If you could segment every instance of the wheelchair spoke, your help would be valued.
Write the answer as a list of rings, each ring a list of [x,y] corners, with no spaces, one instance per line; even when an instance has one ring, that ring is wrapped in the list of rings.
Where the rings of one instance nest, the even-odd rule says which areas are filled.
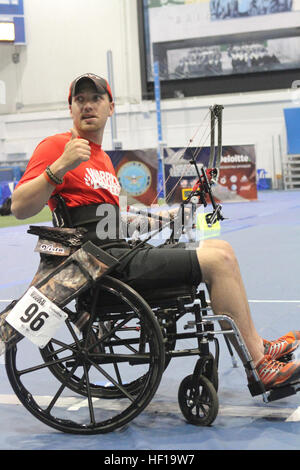
[[[67,327],[76,344],[77,348],[78,346],[79,348],[80,342],[77,335],[76,334],[73,327],[72,326],[69,320],[67,318],[66,323]]]
[[[202,403],[197,403],[196,406],[196,416],[200,417],[203,416],[207,416],[208,412],[207,407]]]
[[[114,366],[113,365],[115,372],[116,376],[118,383],[118,384],[122,384],[122,379],[120,373],[119,368],[115,363]]]
[[[87,393],[89,410],[90,418],[91,423],[94,425],[96,424],[94,412],[94,408],[93,406],[91,392],[89,382],[89,376],[86,364],[84,364],[84,374],[87,387]]]
[[[133,338],[132,342],[130,339],[127,339],[128,342],[125,343],[121,338],[116,335],[113,335],[114,338],[122,344],[129,350],[134,353],[136,353],[139,351],[131,346],[131,344],[135,341]]]
[[[106,339],[114,335],[115,332],[119,330],[127,323],[131,320],[135,318],[135,314],[131,314],[115,327],[107,332],[108,333],[104,333],[102,337],[96,340],[98,341],[88,347],[87,350],[90,351],[95,345],[103,343]],[[87,339],[91,334],[91,332],[92,328],[90,328],[87,336],[85,345],[87,348]]]
[[[25,374],[26,374],[47,368],[57,364],[59,364],[71,359],[74,359],[75,356],[73,355],[71,356],[70,356],[55,360],[47,362],[47,363],[40,364],[26,369],[20,370],[18,371],[18,375],[21,376]]]
[[[47,413],[50,413],[51,410],[61,395],[64,389],[65,389],[70,378],[73,374],[77,368],[78,366],[76,363],[70,372],[69,372],[64,381],[52,399],[48,406],[46,410]]]
[[[67,344],[55,338],[52,338],[51,341],[51,343],[55,344],[62,347],[60,348],[62,349],[55,351],[57,353],[62,352],[66,350],[70,350],[74,352],[76,352],[77,348],[77,346],[75,343],[69,344]]]
[[[103,368],[102,368],[97,364],[90,360],[90,363],[100,372],[114,385],[128,398],[133,402],[135,398],[135,397],[128,392],[122,385],[117,383],[107,372],[105,372]]]
[[[50,350],[47,344],[47,357],[49,358],[55,356],[71,349],[75,354],[76,350],[74,347],[74,345],[73,343],[73,347],[61,347],[60,349],[52,350]],[[58,344],[58,341],[54,339],[52,339],[51,342],[52,346],[54,344]]]
[[[121,374],[120,373],[119,366],[115,363],[113,363],[113,365],[116,376],[117,379],[119,384],[122,384]],[[109,350],[111,355],[115,354],[114,353],[113,347],[109,346]]]

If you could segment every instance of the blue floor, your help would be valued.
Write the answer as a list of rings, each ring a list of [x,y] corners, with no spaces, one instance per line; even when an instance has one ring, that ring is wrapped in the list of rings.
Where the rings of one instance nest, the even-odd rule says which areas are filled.
[[[219,372],[219,414],[211,427],[199,428],[187,423],[179,410],[177,399],[177,390],[182,379],[192,372],[196,359],[174,359],[166,370],[157,393],[147,409],[125,427],[110,434],[90,436],[69,435],[53,430],[34,418],[16,399],[6,376],[2,357],[0,361],[0,409],[1,417],[0,450],[57,450],[70,449],[83,450],[239,450],[300,450],[300,394],[267,404],[263,402],[261,396],[253,397],[249,394],[244,369],[237,358],[239,367],[233,368],[229,354],[221,337],[221,352]],[[227,220],[222,223],[221,238],[231,243],[238,257],[256,327],[261,335],[268,339],[276,338],[292,329],[300,329],[300,291],[299,287],[300,271],[300,192],[261,191],[256,202],[224,204],[222,209]],[[2,267],[0,275],[0,310],[4,309],[10,299],[18,298],[26,289],[36,271],[39,256],[33,252],[37,237],[26,234],[27,226],[0,229],[0,244]]]

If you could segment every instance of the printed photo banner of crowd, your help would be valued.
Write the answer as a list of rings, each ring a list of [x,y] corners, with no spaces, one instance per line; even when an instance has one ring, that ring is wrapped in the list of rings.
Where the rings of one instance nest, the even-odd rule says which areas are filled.
[[[260,15],[292,11],[293,7],[293,0],[210,0],[210,10],[212,19],[236,18],[240,17]],[[206,0],[148,0],[148,8],[155,8],[169,6],[189,5],[191,4],[202,3]]]
[[[244,202],[257,199],[256,172],[256,157],[254,145],[247,145],[243,146],[224,146],[222,150],[221,162],[218,183],[213,186],[213,193],[217,201],[222,202]],[[192,155],[197,155],[197,161],[198,165],[207,167],[209,161],[210,151],[210,147],[203,147],[198,155],[199,149],[190,147],[188,149],[172,148],[164,148],[164,156],[166,187],[166,194],[172,196],[168,200],[169,204],[179,203],[184,200],[198,180],[198,178],[195,167],[190,162]]]
[[[153,80],[153,61],[159,61],[160,80],[176,80],[203,77],[293,69],[300,68],[300,0],[203,0],[199,1],[185,0],[149,0],[145,0],[147,12],[146,18],[148,35],[146,43],[148,48],[148,81]]]
[[[293,0],[210,0],[210,12],[212,20],[223,20],[228,19],[249,17],[261,15],[268,15],[278,13],[289,12],[293,11]]]

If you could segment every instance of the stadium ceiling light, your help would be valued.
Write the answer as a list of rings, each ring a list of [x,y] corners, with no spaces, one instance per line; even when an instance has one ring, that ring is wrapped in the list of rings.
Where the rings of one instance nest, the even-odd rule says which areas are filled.
[[[1,22],[0,20],[0,41],[4,41],[11,42],[15,41],[15,27],[14,22]]]

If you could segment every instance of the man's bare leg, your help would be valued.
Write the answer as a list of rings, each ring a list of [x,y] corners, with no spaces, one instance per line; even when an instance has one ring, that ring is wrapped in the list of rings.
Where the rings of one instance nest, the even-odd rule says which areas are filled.
[[[219,240],[205,240],[197,250],[198,259],[202,270],[203,280],[206,284],[209,290],[212,308],[215,314],[225,314],[231,317],[235,322],[242,336],[255,365],[263,357],[264,353],[263,341],[257,332],[252,319],[244,285],[242,279],[237,259],[232,248],[227,242]]]

